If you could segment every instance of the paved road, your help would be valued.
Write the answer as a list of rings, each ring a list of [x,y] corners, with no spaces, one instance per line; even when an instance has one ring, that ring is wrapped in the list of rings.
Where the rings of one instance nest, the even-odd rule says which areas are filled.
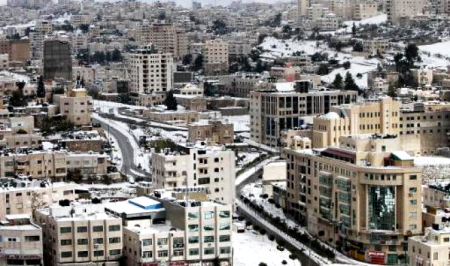
[[[132,146],[129,142],[128,138],[119,131],[110,126],[109,129],[107,124],[101,121],[97,120],[102,126],[103,130],[109,130],[114,137],[117,141],[119,146],[122,153],[122,167],[120,170],[123,174],[128,175],[135,177],[141,177],[133,173],[131,169],[135,172],[148,176],[150,175],[137,167],[134,162],[134,158],[135,154]]]

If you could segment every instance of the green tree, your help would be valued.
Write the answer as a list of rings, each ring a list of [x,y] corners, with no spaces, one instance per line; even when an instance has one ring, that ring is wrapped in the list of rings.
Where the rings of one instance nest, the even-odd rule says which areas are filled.
[[[171,110],[176,111],[177,109],[178,104],[176,99],[172,90],[171,90],[167,92],[165,100],[164,99],[164,104],[167,108],[167,110]]]
[[[410,67],[414,67],[415,60],[416,61],[421,62],[421,59],[419,55],[419,50],[416,44],[414,43],[409,43],[405,49],[404,55],[409,66]]]
[[[194,71],[198,71],[202,69],[203,68],[204,58],[202,54],[199,54],[194,61],[193,68]]]
[[[363,52],[363,46],[361,42],[358,42],[354,43],[353,47],[353,51],[356,52]]]
[[[227,32],[227,27],[226,23],[222,20],[215,20],[214,22],[213,20],[212,30],[215,34],[220,35],[226,34]]]
[[[343,81],[343,77],[338,73],[339,74],[336,74],[334,81],[332,83],[333,88],[338,89],[342,89],[344,85]]]
[[[79,168],[74,168],[76,169],[71,169],[67,171],[67,181],[72,182],[80,183],[82,181],[83,177]]]
[[[319,67],[317,74],[320,75],[325,75],[329,74],[329,69],[327,64],[321,64]]]
[[[214,86],[210,83],[208,82],[204,82],[204,95],[210,97],[211,97],[216,95],[216,91]]]
[[[350,72],[347,72],[346,75],[344,83],[344,90],[357,91],[359,91],[359,88],[355,82]]]
[[[398,89],[390,85],[388,88],[387,95],[393,98],[397,97],[398,95]]]
[[[348,61],[345,61],[343,64],[344,69],[348,70],[349,68],[350,70],[351,65],[352,64]]]
[[[83,33],[87,33],[89,30],[89,26],[91,25],[85,24],[81,24],[79,27],[79,28]]]
[[[190,65],[192,62],[193,58],[192,54],[188,54],[184,55],[184,56],[182,60],[182,64],[186,66],[186,65]]]
[[[24,90],[19,89],[14,91],[13,91],[11,96],[9,100],[9,104],[14,107],[20,107],[27,106],[27,97],[24,96],[23,91]]]
[[[356,33],[356,28],[357,30],[356,26],[356,25],[357,24],[353,23],[352,28],[352,35],[355,35]]]
[[[111,61],[116,62],[121,62],[123,59],[122,55],[120,50],[116,49],[114,49],[111,55]]]
[[[36,92],[38,98],[45,98],[46,94],[45,87],[44,83],[43,76],[39,76],[38,80],[38,84]]]

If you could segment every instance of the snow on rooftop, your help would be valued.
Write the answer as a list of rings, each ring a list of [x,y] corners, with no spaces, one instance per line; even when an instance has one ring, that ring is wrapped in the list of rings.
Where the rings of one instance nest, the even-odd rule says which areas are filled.
[[[415,157],[414,160],[414,164],[417,166],[450,166],[450,158],[434,156],[423,156],[419,157]]]
[[[450,48],[449,50],[450,45],[450,41],[446,41],[444,42],[440,42],[433,44],[429,45],[425,45],[419,46],[419,49],[422,51],[430,53],[433,55],[441,55],[445,57],[450,57]]]

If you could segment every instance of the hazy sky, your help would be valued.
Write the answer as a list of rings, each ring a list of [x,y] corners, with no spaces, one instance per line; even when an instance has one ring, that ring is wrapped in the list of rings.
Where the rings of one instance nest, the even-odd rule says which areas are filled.
[[[211,4],[218,3],[216,4],[226,5],[232,2],[232,0],[196,0],[204,4]],[[177,3],[186,6],[191,6],[192,0],[175,0]],[[274,3],[279,1],[269,0],[243,0],[243,2],[255,2]],[[8,0],[0,0],[0,5],[5,5],[7,1]],[[156,0],[141,0],[144,2],[154,2],[158,0]],[[100,0],[103,1],[118,1],[116,0]],[[280,0],[283,2],[287,2],[290,0]],[[164,2],[164,0],[159,1]]]

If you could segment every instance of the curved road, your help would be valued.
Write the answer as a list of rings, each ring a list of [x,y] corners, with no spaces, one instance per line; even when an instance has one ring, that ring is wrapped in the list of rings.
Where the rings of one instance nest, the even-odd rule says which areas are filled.
[[[144,170],[140,169],[135,165],[134,160],[135,153],[134,153],[132,145],[129,142],[128,138],[122,134],[122,133],[110,125],[109,129],[107,124],[99,120],[95,120],[100,123],[102,127],[105,131],[109,131],[114,137],[117,141],[119,146],[122,153],[122,166],[120,170],[124,175],[130,175],[134,177],[143,177],[134,173],[135,172],[139,173],[142,175],[149,176],[149,173],[145,172]]]

